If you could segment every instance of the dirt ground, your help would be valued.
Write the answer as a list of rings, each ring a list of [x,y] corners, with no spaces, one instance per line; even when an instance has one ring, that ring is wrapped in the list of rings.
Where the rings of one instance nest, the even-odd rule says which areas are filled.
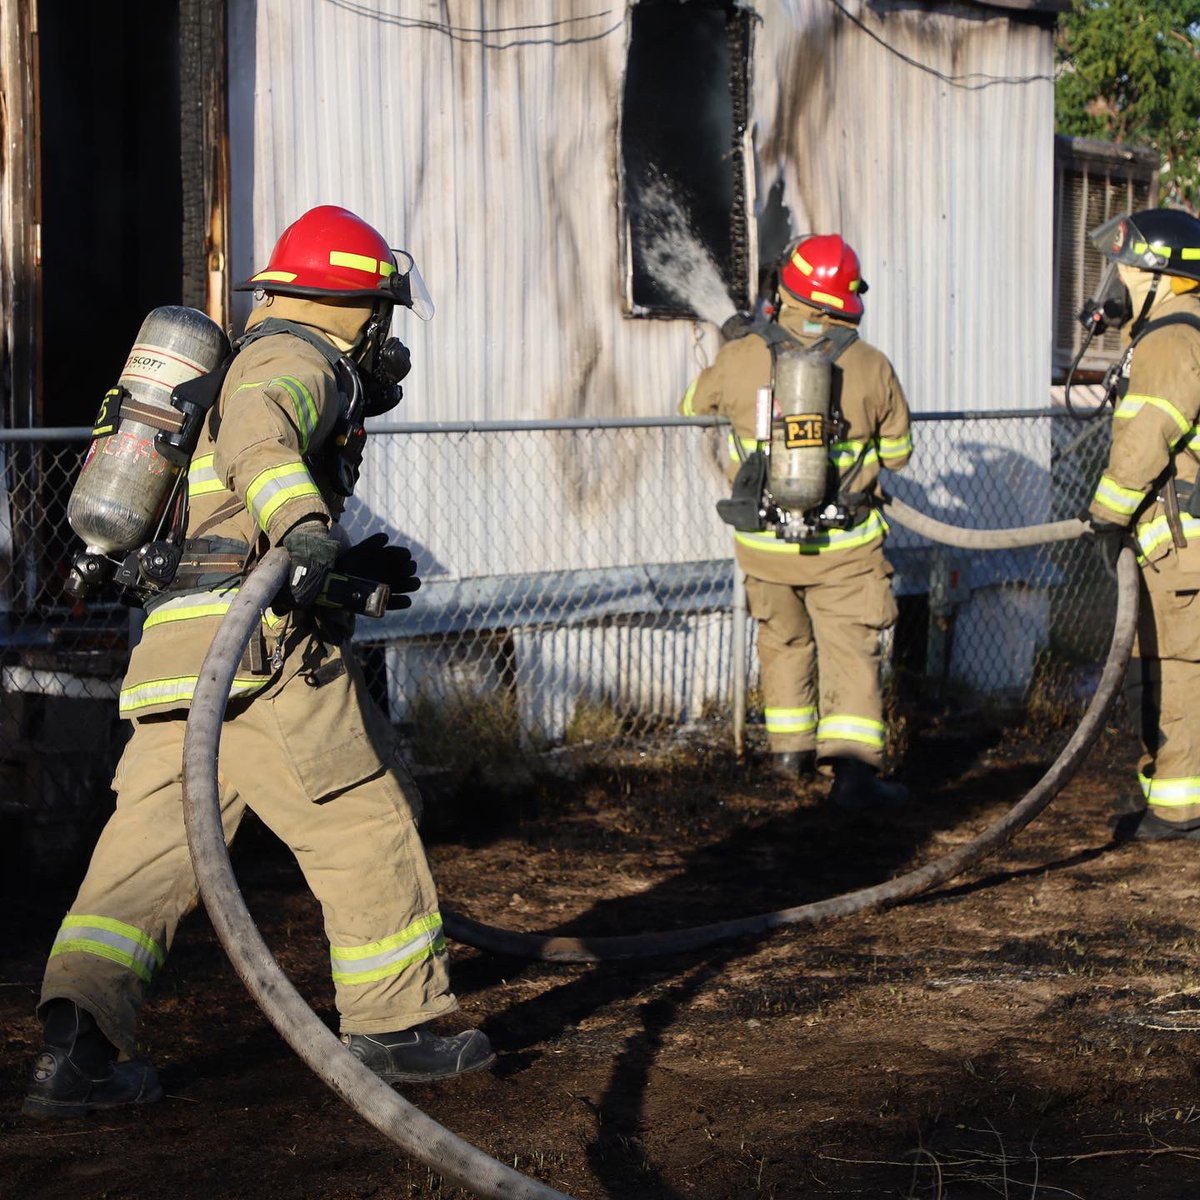
[[[596,966],[527,963],[451,947],[460,1022],[482,1024],[501,1054],[495,1072],[408,1090],[408,1098],[438,1121],[507,1163],[581,1200],[597,1198],[976,1197],[1191,1200],[1200,1194],[1200,961],[1195,920],[1200,844],[1127,842],[1110,829],[1113,803],[1133,785],[1133,743],[1113,729],[1048,813],[975,872],[903,907],[663,959]],[[901,774],[915,793],[905,813],[869,820],[826,810],[823,783],[794,790],[734,764],[724,750],[694,743],[661,762],[650,759],[528,792],[429,788],[426,831],[445,906],[514,929],[609,933],[674,928],[784,907],[877,882],[942,853],[1002,814],[1038,777],[1066,738],[1061,730],[1038,738],[984,721],[928,717],[915,721]],[[168,1099],[143,1111],[48,1126],[18,1115],[38,1028],[31,1016],[43,958],[74,885],[6,874],[0,988],[0,1196],[5,1200],[348,1200],[465,1195],[408,1158],[325,1089],[267,1024],[229,966],[202,910],[188,919],[144,1015],[143,1046],[159,1067]],[[258,825],[246,827],[233,856],[249,905],[284,969],[327,1021],[334,1021],[319,914],[284,850]]]

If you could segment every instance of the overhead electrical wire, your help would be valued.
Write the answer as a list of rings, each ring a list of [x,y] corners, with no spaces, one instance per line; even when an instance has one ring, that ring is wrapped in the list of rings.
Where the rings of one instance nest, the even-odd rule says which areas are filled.
[[[950,86],[965,90],[980,90],[997,85],[1022,85],[1037,82],[1055,82],[1055,75],[1035,74],[1020,76],[1003,76],[980,72],[969,72],[961,74],[950,74],[920,61],[893,46],[857,16],[849,11],[840,0],[828,1],[848,20],[884,49],[907,64],[944,82]],[[972,79],[979,82],[966,82]]]

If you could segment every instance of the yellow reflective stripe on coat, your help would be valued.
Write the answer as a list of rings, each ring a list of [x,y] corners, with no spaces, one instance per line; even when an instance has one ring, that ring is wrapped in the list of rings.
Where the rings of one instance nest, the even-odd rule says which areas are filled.
[[[889,438],[879,438],[878,442],[880,454],[884,461],[911,455],[913,448],[911,433],[907,433],[901,437]]]
[[[858,462],[861,454],[863,466],[872,465],[878,462],[878,455],[874,445],[863,441],[851,440],[842,442],[833,443],[829,446],[828,457],[830,462],[839,469],[846,469],[852,467]]]
[[[1122,487],[1106,475],[1102,475],[1094,495],[1094,502],[1124,517],[1130,517],[1145,499],[1148,489],[1140,490]]]
[[[1146,394],[1129,393],[1122,399],[1114,413],[1114,420],[1130,420],[1147,405],[1163,412],[1178,426],[1181,435],[1193,430],[1192,423],[1167,399]]]
[[[884,746],[885,725],[880,721],[846,714],[834,714],[819,721],[817,729],[817,741],[852,741],[882,750]]]
[[[1139,772],[1138,780],[1148,804],[1158,807],[1183,807],[1200,804],[1200,777],[1160,778],[1150,778]]]
[[[445,952],[446,944],[440,913],[434,912],[415,921],[399,932],[384,939],[359,946],[347,947],[331,946],[332,979],[338,984],[362,984],[397,975],[407,967]]]
[[[94,915],[69,915],[64,920],[57,934],[49,957],[75,952],[88,953],[117,963],[130,969],[145,983],[150,983],[155,969],[165,961],[165,953],[154,940],[135,927],[111,918]]]
[[[279,376],[270,381],[272,385],[277,385],[287,392],[291,399],[300,439],[300,453],[307,453],[312,437],[319,423],[319,415],[316,403],[309,389],[297,378],[285,376]]]
[[[246,500],[248,508],[262,530],[269,533],[269,523],[272,517],[279,509],[292,500],[305,496],[311,496],[320,499],[321,493],[302,461],[297,461],[261,471],[246,489]]]
[[[1172,534],[1165,514],[1139,526],[1136,531],[1136,540],[1142,557],[1148,557],[1165,542],[1172,540]],[[1181,512],[1180,517],[1180,526],[1185,539],[1190,542],[1194,539],[1200,539],[1200,519]]]
[[[769,532],[756,533],[737,531],[734,536],[737,543],[750,549],[766,551],[770,553],[810,555],[835,552],[861,546],[882,538],[888,529],[888,524],[877,510],[872,509],[865,521],[860,525],[850,530],[824,530],[812,538],[798,543],[788,543]]]
[[[698,378],[691,382],[685,393],[680,406],[681,415],[692,416],[696,415],[693,406],[694,399],[698,386]]]
[[[119,700],[119,716],[130,717],[144,709],[164,704],[188,704],[192,701],[199,676],[186,676],[151,681],[122,689]],[[228,692],[230,697],[249,694],[266,686],[270,681],[270,676],[235,677]]]
[[[143,631],[162,625],[175,622],[210,617],[224,617],[237,593],[237,587],[223,590],[195,593],[168,600],[157,606],[148,614],[143,625]]]
[[[789,708],[783,707],[766,707],[764,711],[765,725],[769,733],[785,734],[810,732],[817,727],[817,710],[815,706]]]
[[[226,490],[223,482],[215,471],[213,464],[215,455],[210,453],[193,459],[189,466],[187,484],[189,499]]]

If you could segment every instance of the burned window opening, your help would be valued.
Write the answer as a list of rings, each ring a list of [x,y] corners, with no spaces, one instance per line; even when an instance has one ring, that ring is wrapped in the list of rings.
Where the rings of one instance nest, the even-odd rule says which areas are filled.
[[[753,12],[728,0],[640,0],[630,11],[631,30],[623,96],[621,127],[622,202],[621,221],[627,311],[632,315],[691,319],[750,305],[751,242],[743,145],[749,110],[749,73]]]

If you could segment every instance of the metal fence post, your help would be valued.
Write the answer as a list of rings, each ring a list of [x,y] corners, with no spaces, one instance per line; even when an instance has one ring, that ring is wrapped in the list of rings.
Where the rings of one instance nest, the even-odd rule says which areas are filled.
[[[733,624],[731,646],[733,667],[732,674],[732,705],[733,735],[735,755],[738,761],[744,760],[745,748],[747,648],[745,577],[735,559],[732,564],[733,568],[732,619]]]

